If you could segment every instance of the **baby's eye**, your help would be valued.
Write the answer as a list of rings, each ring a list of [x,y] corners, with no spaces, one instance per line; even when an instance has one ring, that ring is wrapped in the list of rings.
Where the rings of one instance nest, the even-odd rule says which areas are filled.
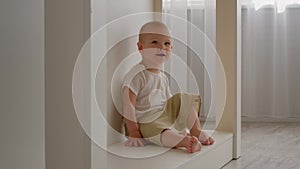
[[[170,46],[172,44],[169,42],[165,42],[166,47],[167,46]]]
[[[150,43],[154,44],[157,44],[158,42],[155,40]]]

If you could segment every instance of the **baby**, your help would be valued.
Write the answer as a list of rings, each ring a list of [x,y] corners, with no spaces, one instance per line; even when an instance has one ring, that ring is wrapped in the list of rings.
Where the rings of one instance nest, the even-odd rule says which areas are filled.
[[[161,22],[153,21],[143,25],[139,33],[139,40],[137,45],[142,57],[142,61],[131,69],[126,76],[122,88],[123,111],[124,115],[126,132],[128,139],[125,143],[126,146],[134,146],[136,147],[145,145],[145,140],[158,145],[172,148],[185,147],[190,154],[201,150],[202,145],[210,145],[214,143],[213,138],[209,137],[201,128],[199,117],[199,113],[201,104],[200,96],[186,93],[178,93],[172,96],[170,90],[168,78],[161,69],[164,62],[170,57],[172,48],[172,40],[167,26]],[[184,132],[188,128],[189,132]]]

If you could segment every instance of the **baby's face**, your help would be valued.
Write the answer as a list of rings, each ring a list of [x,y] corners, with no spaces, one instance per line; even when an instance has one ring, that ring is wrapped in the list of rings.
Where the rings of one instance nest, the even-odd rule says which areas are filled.
[[[155,66],[159,66],[169,58],[171,54],[172,44],[171,38],[168,36],[160,34],[153,34],[147,33],[149,34],[142,34],[141,37],[140,42],[138,42],[138,46],[139,50],[141,53],[144,61],[148,62],[151,65]]]

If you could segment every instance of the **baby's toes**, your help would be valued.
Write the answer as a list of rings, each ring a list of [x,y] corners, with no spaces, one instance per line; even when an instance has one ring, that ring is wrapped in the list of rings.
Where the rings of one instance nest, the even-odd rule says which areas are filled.
[[[213,138],[209,137],[210,145],[214,144],[214,142],[215,142]]]
[[[210,145],[210,139],[208,139],[203,142],[201,143],[204,145]]]
[[[199,142],[200,140],[201,144],[206,145],[211,145],[215,142],[214,141],[206,132],[202,131],[201,132],[199,138]]]
[[[187,146],[187,150],[189,153],[193,153],[201,150],[201,146],[202,148],[201,144],[197,138],[197,137],[192,136],[192,138],[191,136]]]

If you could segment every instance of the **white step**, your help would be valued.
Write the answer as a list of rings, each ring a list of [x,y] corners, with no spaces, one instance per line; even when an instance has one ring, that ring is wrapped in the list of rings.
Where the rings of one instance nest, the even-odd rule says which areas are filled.
[[[233,142],[233,134],[231,133],[216,131],[213,136],[215,140],[215,144],[210,146],[203,146],[202,150],[199,152],[191,154],[186,152],[185,150],[177,149],[169,149],[153,145],[148,145],[144,147],[134,148],[136,147],[127,147],[122,144],[124,143],[119,143],[111,145],[108,148],[110,153],[107,154],[107,169],[134,169],[138,168],[145,169],[172,169],[176,168],[189,169],[199,168],[210,169],[215,169],[220,168],[227,163],[232,160]]]

